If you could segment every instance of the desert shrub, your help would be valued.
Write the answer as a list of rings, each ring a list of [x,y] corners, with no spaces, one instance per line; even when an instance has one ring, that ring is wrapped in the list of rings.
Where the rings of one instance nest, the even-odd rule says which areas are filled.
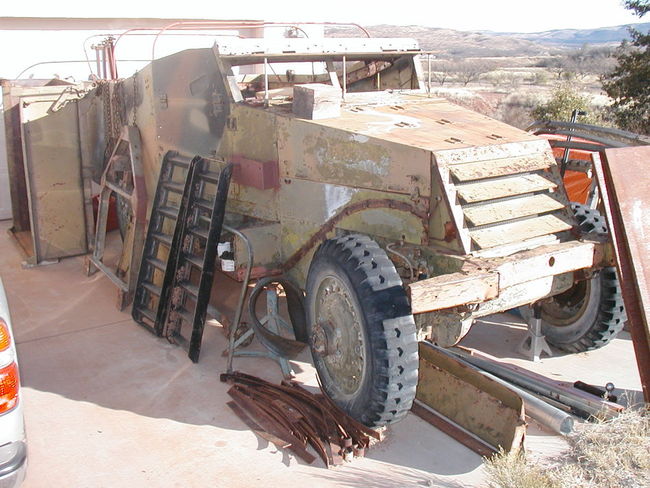
[[[592,124],[602,124],[603,120],[603,113],[602,109],[593,105],[590,96],[580,93],[571,83],[565,83],[555,88],[552,93],[550,99],[534,107],[529,114],[536,120],[548,120],[569,121],[574,110],[584,111],[588,115],[581,117],[580,122]]]
[[[650,486],[650,416],[647,408],[639,410],[628,408],[619,416],[611,420],[582,424],[576,432],[567,437],[569,448],[568,452],[542,463],[529,460],[521,453],[507,453],[501,452],[484,464],[490,488],[642,488]]]
[[[528,93],[514,92],[501,101],[497,107],[496,116],[498,119],[510,125],[524,129],[529,126],[534,119],[531,115],[531,111],[540,103],[539,96]]]

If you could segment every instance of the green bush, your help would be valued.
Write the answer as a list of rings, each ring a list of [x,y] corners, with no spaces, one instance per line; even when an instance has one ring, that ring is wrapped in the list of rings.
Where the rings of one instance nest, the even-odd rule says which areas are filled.
[[[573,110],[586,111],[587,115],[580,118],[579,122],[598,125],[603,123],[602,110],[592,105],[590,96],[579,93],[571,84],[563,84],[554,89],[549,100],[536,106],[531,112],[532,117],[536,120],[547,120],[570,121]]]

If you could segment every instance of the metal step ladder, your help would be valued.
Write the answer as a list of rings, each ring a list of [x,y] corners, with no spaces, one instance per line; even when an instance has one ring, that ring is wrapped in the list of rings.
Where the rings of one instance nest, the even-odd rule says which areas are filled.
[[[168,153],[163,162],[146,240],[132,315],[136,321],[158,335],[185,346],[189,351],[189,357],[194,362],[198,361],[212,284],[218,244],[222,229],[229,186],[232,173],[232,165],[218,160],[209,160],[198,156],[189,161],[175,153]],[[184,168],[184,180],[179,181],[177,168]]]
[[[168,152],[163,159],[161,166],[158,183],[153,202],[151,214],[143,249],[134,298],[132,313],[134,320],[158,336],[162,335],[164,323],[164,304],[165,300],[161,300],[162,287],[169,257],[186,186],[190,185],[190,168],[196,167],[197,158],[189,159],[174,152]]]

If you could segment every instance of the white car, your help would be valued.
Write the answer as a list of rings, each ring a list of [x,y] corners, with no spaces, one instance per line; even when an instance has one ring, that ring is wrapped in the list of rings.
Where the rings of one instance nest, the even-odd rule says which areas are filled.
[[[18,362],[7,301],[2,281],[0,278],[0,488],[14,488],[20,486],[24,478],[27,464],[27,451],[18,367]]]

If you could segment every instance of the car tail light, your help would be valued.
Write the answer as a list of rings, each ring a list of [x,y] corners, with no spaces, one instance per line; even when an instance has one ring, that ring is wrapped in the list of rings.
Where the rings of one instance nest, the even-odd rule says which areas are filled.
[[[19,377],[17,364],[13,361],[10,365],[0,369],[0,415],[14,408],[18,404],[19,384]]]
[[[11,339],[8,327],[4,320],[0,319],[0,352],[7,350],[11,345]]]

